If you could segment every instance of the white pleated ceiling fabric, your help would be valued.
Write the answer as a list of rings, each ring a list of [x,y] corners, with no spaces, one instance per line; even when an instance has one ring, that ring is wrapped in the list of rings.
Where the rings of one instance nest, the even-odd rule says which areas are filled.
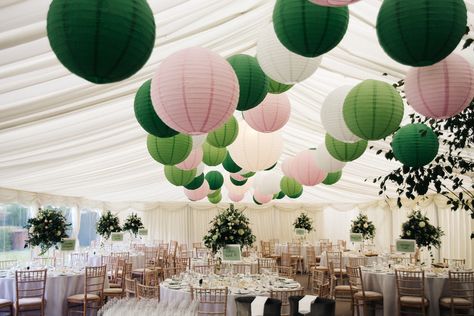
[[[72,74],[60,64],[50,48],[46,34],[46,17],[50,0],[1,0],[0,8],[0,187],[12,189],[114,202],[125,201],[187,201],[181,188],[174,187],[165,180],[162,167],[149,156],[146,147],[146,133],[135,120],[133,106],[134,93],[144,81],[150,78],[162,59],[183,48],[195,46],[206,47],[226,57],[239,53],[255,54],[256,41],[260,30],[270,23],[275,0],[148,0],[155,16],[157,35],[154,51],[148,62],[137,74],[121,82],[103,85],[94,85]],[[408,68],[393,61],[384,53],[376,38],[375,23],[381,0],[363,0],[350,6],[350,24],[343,41],[334,49],[324,56],[321,66],[314,75],[288,92],[292,107],[290,122],[282,129],[285,142],[284,151],[280,161],[300,151],[323,143],[325,133],[319,118],[321,105],[328,93],[341,85],[357,83],[365,79],[376,79],[393,83],[403,78]],[[378,186],[364,179],[380,176],[399,165],[374,154],[378,148],[388,148],[389,141],[369,142],[374,148],[344,168],[342,180],[334,186],[319,185],[311,188],[305,187],[304,193],[295,203],[360,203],[378,199]],[[469,21],[473,20],[474,0],[468,0]],[[246,201],[253,200],[248,192]]]

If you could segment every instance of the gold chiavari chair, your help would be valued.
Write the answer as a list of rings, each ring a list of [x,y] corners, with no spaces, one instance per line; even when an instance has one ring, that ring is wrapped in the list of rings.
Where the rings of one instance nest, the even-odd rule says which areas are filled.
[[[337,281],[339,280],[337,275],[335,274],[334,270],[334,266],[333,262],[329,262],[329,266],[328,269],[331,285],[331,287],[332,293],[336,301],[352,301],[352,294],[350,285],[342,284],[338,284]]]
[[[123,278],[122,274],[123,274],[124,267],[127,261],[118,257],[119,259],[118,259],[114,265],[113,263],[110,267],[111,273],[109,280],[109,286],[112,288],[120,288],[121,286],[121,281]]]
[[[215,267],[215,265],[194,265],[192,268],[193,271],[200,274],[204,275],[208,275],[214,273]]]
[[[150,286],[139,284],[137,284],[136,289],[136,297],[139,299],[155,299],[160,300],[160,287],[158,286]]]
[[[326,252],[327,256],[327,260],[328,264],[332,263],[333,265],[333,275],[336,276],[337,280],[341,284],[342,284],[344,279],[347,275],[347,273],[342,264],[342,252],[338,251],[328,251]]]
[[[133,244],[132,245],[132,249],[133,249],[137,252],[143,253],[146,247],[147,246],[143,243],[135,243]]]
[[[145,263],[143,268],[135,269],[132,272],[132,277],[137,278],[143,283],[145,283],[146,273],[150,273],[154,270],[156,270],[158,258],[159,249],[155,247],[148,247],[146,248],[145,249],[145,256],[144,254]]]
[[[167,268],[163,268],[163,273],[162,271],[163,279],[163,280],[170,279],[175,275],[176,275],[176,272],[174,267],[169,267]]]
[[[251,265],[249,264],[241,263],[243,264],[237,263],[239,264],[232,264],[232,273],[235,274],[250,274],[251,272]]]
[[[176,266],[181,270],[179,271],[183,271],[183,272],[190,269],[191,265],[191,258],[187,257],[176,258]]]
[[[464,259],[453,259],[443,258],[443,264],[448,267],[451,268],[462,268],[465,266],[466,260]]]
[[[125,294],[127,298],[134,297],[136,297],[136,288],[138,283],[136,279],[132,279],[131,277],[126,276],[124,280],[125,280]]]
[[[352,299],[351,310],[356,310],[357,316],[360,316],[360,311],[359,307],[362,306],[363,310],[363,315],[368,315],[368,307],[373,305],[374,309],[378,306],[383,306],[383,295],[380,293],[372,291],[366,291],[363,283],[361,267],[352,267],[348,266],[346,269],[348,274],[350,287],[352,295]]]
[[[327,274],[327,272],[321,270],[317,270],[313,268],[313,270],[311,274],[311,280],[310,289],[316,293],[318,293],[321,286],[326,283],[329,283],[329,278]]]
[[[47,275],[47,268],[42,270],[25,270],[15,272],[16,290],[15,315],[19,315],[23,311],[39,310],[41,316],[45,315],[44,312],[46,301],[44,297],[45,293],[45,287]]]
[[[209,249],[205,248],[195,248],[196,256],[194,257],[199,258],[205,258],[207,257],[209,253]]]
[[[319,289],[316,291],[315,292],[316,295],[321,298],[329,299],[331,298],[331,294],[330,283],[329,281],[325,283],[321,285],[320,285]]]
[[[288,253],[282,253],[281,255],[280,264],[281,266],[292,267],[295,271],[296,273],[296,261],[292,261],[291,259],[291,255]]]
[[[277,266],[278,275],[281,277],[289,278],[293,278],[294,276],[293,268],[290,266],[291,267],[283,266]]]
[[[439,301],[439,305],[441,309],[450,311],[450,315],[465,315],[470,310],[474,309],[474,272],[470,271],[466,272],[449,271],[448,287],[449,289],[449,296],[445,297],[441,297]],[[461,313],[456,314],[457,310]]]
[[[280,255],[278,255],[276,249],[276,245],[279,244],[279,240],[277,239],[270,239],[270,256],[276,260],[277,260],[277,264],[280,259]]]
[[[424,316],[428,315],[429,301],[426,297],[425,292],[425,280],[424,271],[395,270],[397,290],[399,315],[405,314],[406,315],[414,315],[413,311],[406,312],[402,311],[403,308],[407,308],[414,309],[412,308],[420,309],[422,313],[416,313]]]
[[[317,265],[316,259],[316,255],[315,248],[312,246],[308,246],[306,249],[306,263],[308,271],[307,287],[311,286],[310,285],[312,273],[313,273],[314,269]]]
[[[130,254],[128,253],[130,252],[112,252],[110,255],[113,257],[119,257],[117,258],[122,259],[128,261],[129,261]]]
[[[261,244],[261,253],[262,257],[266,258],[270,258],[271,256],[270,242],[268,241],[263,241],[262,239]]]
[[[118,260],[124,262],[123,266],[122,267],[122,272],[121,276],[117,279],[119,287],[112,287],[104,289],[103,293],[105,298],[113,297],[117,297],[120,298],[124,297],[126,293],[125,290],[125,277],[131,278],[132,263],[127,263],[123,260]]]
[[[301,252],[302,251],[302,247],[300,243],[290,243],[288,246],[288,251],[291,257],[292,265],[296,266],[295,267],[295,272],[297,272],[299,268],[301,268],[300,272],[304,273],[304,259]]]
[[[97,267],[86,267],[85,276],[84,293],[82,293],[70,296],[67,299],[68,311],[75,312],[81,312],[83,316],[87,316],[87,310],[98,310],[101,308],[103,301],[103,295],[104,285],[106,274],[106,266],[101,266]],[[81,307],[82,311],[75,311],[73,310],[78,307]]]
[[[340,251],[345,251],[347,243],[346,240],[337,240],[337,244],[339,248]]]
[[[192,251],[188,251],[188,249],[187,244],[181,244],[178,246],[178,250],[177,257],[182,258],[188,258],[192,257]]]
[[[101,265],[105,265],[106,267],[106,273],[108,278],[111,283],[114,283],[114,280],[116,276],[115,274],[118,263],[119,257],[105,256],[101,256]]]
[[[86,265],[87,265],[88,259],[88,253],[86,252],[79,252],[75,253],[72,253],[70,257],[71,263],[74,266],[81,265],[79,264]]]
[[[332,251],[332,247],[333,247],[331,242],[327,241],[329,242],[321,243],[320,244],[321,253],[325,252]]]
[[[151,271],[146,273],[144,281],[142,284],[144,285],[151,286],[158,286],[160,282],[160,280],[163,280],[163,271],[161,270],[153,270]]]
[[[291,296],[303,296],[304,294],[304,289],[302,288],[300,289],[281,290],[276,291],[272,290],[270,292],[270,297],[273,298],[279,299],[282,303],[281,310],[281,315],[284,316],[288,316],[290,315],[289,304],[289,299],[287,299]]]
[[[17,265],[18,261],[16,260],[0,260],[0,270],[7,270]]]
[[[0,313],[8,311],[11,316],[13,316],[13,302],[9,300],[0,298]]]
[[[320,239],[319,242],[321,244],[326,244],[330,242],[329,239]]]
[[[349,257],[349,266],[352,267],[364,267],[368,265],[368,258],[366,257]]]
[[[198,315],[220,315],[227,316],[227,305],[228,291],[227,287],[223,289],[222,288],[216,289],[210,288],[206,289],[202,288],[195,288],[191,287],[191,301],[197,300],[199,303]],[[213,312],[209,312],[210,309]]]
[[[276,271],[276,266],[277,264],[275,259],[271,258],[258,258],[257,261],[257,269],[259,274],[263,273],[263,270],[268,270],[266,271],[272,272]]]

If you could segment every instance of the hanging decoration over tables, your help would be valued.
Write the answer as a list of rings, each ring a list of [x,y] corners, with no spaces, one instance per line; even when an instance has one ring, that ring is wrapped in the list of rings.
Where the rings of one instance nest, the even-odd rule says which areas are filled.
[[[417,112],[429,118],[444,119],[457,115],[469,106],[474,96],[474,72],[468,61],[464,58],[456,54],[452,54],[445,59],[431,66],[418,68],[412,68],[409,70],[405,80],[405,92],[407,101],[413,108]]]
[[[350,232],[353,233],[361,233],[362,235],[364,240],[373,239],[375,236],[375,232],[376,230],[374,225],[371,220],[370,222],[367,215],[363,214],[359,214],[355,219],[351,221],[351,228]]]
[[[229,177],[226,177],[224,180],[224,184],[228,191],[231,192],[238,194],[245,194],[253,184],[253,178],[247,180],[246,183],[239,186],[236,185],[231,181]]]
[[[238,134],[239,129],[238,122],[233,115],[229,120],[221,126],[207,135],[206,141],[211,145],[215,147],[222,148],[226,147],[232,143],[236,138]]]
[[[393,133],[398,128],[403,117],[404,109],[402,98],[393,86],[385,82],[374,80],[365,80],[353,88],[346,97],[344,102],[343,111],[344,121],[353,134],[365,140],[379,140]]]
[[[207,142],[205,142],[202,147],[203,149],[203,160],[202,158],[203,163],[209,166],[216,166],[222,163],[227,155],[227,150],[224,146],[224,148],[218,148],[211,145]]]
[[[318,5],[323,6],[328,6],[335,7],[344,6],[361,1],[359,0],[308,0],[311,2]]]
[[[224,178],[220,172],[218,171],[209,171],[205,176],[206,181],[209,183],[210,189],[211,190],[216,190],[221,188],[224,182]]]
[[[50,5],[47,17],[47,33],[49,42],[54,53],[61,63],[71,72],[91,82],[100,84],[121,81],[131,76],[141,69],[151,55],[155,41],[155,23],[153,13],[146,0],[129,1],[125,0],[111,0],[107,1],[83,0],[73,2],[65,0],[53,0]]]
[[[438,138],[431,128],[424,124],[418,123],[407,125],[399,129],[395,134],[391,145],[392,147],[395,158],[405,165],[414,168],[418,168],[428,164],[435,158],[438,152],[439,146]]]
[[[330,173],[342,170],[345,167],[346,163],[338,160],[331,156],[326,147],[323,143],[318,148],[315,153],[316,164],[318,165],[320,169],[328,173]],[[323,181],[326,176],[325,174],[324,176],[321,180],[321,182]]]
[[[264,100],[257,106],[247,111],[243,112],[244,119],[250,127],[259,132],[268,133],[276,131],[282,128],[288,121],[290,117],[291,107],[290,102],[286,94],[268,94]]]
[[[282,199],[286,196],[285,195],[282,191],[278,192],[280,193],[274,194],[274,197],[272,198],[277,199]]]
[[[467,10],[463,0],[424,1],[403,0],[384,0],[378,14],[376,26],[377,34],[380,45],[391,58],[403,64],[417,67],[433,65],[445,58],[456,48],[465,32],[467,23]]]
[[[340,171],[329,173],[328,172],[327,176],[322,183],[326,185],[332,185],[336,183],[341,179],[342,175],[342,170],[338,170]]]
[[[194,178],[191,182],[183,186],[185,188],[192,191],[193,190],[195,190],[201,187],[205,181],[205,178],[204,173],[200,173],[199,175]],[[206,194],[207,196],[207,193]]]
[[[192,139],[188,135],[180,134],[170,137],[164,138],[160,138],[149,134],[147,138],[147,145],[148,151],[152,158],[158,162],[165,165],[174,165],[183,162],[189,155],[191,151],[192,147]]]
[[[144,226],[140,217],[135,213],[131,213],[126,219],[122,229],[123,232],[127,232],[127,231],[136,238],[138,234],[139,229],[143,229],[145,227]]]
[[[24,227],[27,231],[27,238],[25,241],[25,248],[30,247],[40,247],[40,255],[44,254],[52,247],[58,248],[57,244],[61,242],[64,238],[68,238],[67,231],[71,225],[66,219],[60,210],[56,209],[42,209],[40,208],[36,217],[28,219],[27,223]]]
[[[240,54],[229,57],[227,60],[235,71],[239,82],[240,92],[239,101],[236,109],[240,111],[245,111],[255,107],[265,98],[268,90],[268,82],[267,77],[262,70],[255,57],[243,54]]]
[[[223,162],[222,163],[223,168],[230,173],[234,173],[238,172],[242,170],[242,168],[235,163],[232,158],[229,152],[227,152],[227,154]]]
[[[248,179],[249,178],[253,177],[256,173],[257,172],[254,172],[242,169],[238,174],[242,175],[243,177]]]
[[[214,198],[221,194],[221,188],[218,189],[214,190],[212,190],[210,191],[207,196],[209,197],[207,198]]]
[[[249,179],[245,177],[238,173],[232,173],[231,175],[230,173],[230,178],[236,181],[241,181],[239,182],[246,181]]]
[[[134,103],[134,108],[135,116],[138,122],[145,131],[157,137],[165,138],[173,136],[178,134],[178,132],[172,129],[165,124],[157,115],[153,107],[150,95],[150,90],[151,80],[148,80],[140,87],[135,96]]]
[[[221,192],[217,192],[219,193],[213,196],[209,197],[208,196],[208,201],[213,204],[217,204],[221,202],[222,198],[222,196]]]
[[[210,249],[214,254],[224,247],[229,244],[240,244],[242,247],[247,246],[251,247],[256,240],[256,236],[252,234],[248,217],[244,215],[242,211],[235,209],[233,204],[230,204],[229,208],[217,215],[211,222],[211,226],[208,232],[203,239],[205,246]]]
[[[191,190],[185,187],[184,188],[184,193],[189,200],[194,201],[198,201],[203,199],[208,195],[210,190],[207,181],[203,181],[200,187],[199,187],[195,189]]]
[[[207,139],[207,134],[202,134],[200,135],[193,135],[192,138],[193,145],[192,149],[201,148],[204,143]]]
[[[96,226],[96,230],[99,235],[104,239],[107,240],[109,239],[112,232],[121,232],[122,230],[119,220],[118,216],[113,214],[110,210],[108,210],[104,213],[103,213],[97,222]]]
[[[295,180],[295,179],[285,176],[281,178],[280,185],[281,191],[288,197],[293,199],[298,197],[302,195],[303,189],[302,185]]]
[[[268,93],[277,94],[283,93],[287,91],[293,87],[293,85],[291,85],[280,83],[268,77]]]
[[[281,169],[284,175],[291,178],[295,178],[294,171],[293,173],[294,168],[293,167],[293,163],[294,157],[288,157],[282,162]]]
[[[291,51],[299,55],[311,58],[319,56],[328,52],[338,45],[346,32],[349,20],[349,14],[347,6],[339,7],[325,7],[313,4],[307,0],[277,0],[273,13],[273,22],[276,35],[282,44]]]
[[[303,81],[311,76],[317,69],[323,57],[309,58],[301,56],[290,51],[282,45],[276,35],[272,23],[264,28],[259,37],[257,43],[257,59],[262,69],[268,77],[278,82],[286,84],[293,84]]]
[[[280,181],[281,177],[280,173],[274,170],[275,171],[258,172],[253,182],[253,186],[256,192],[257,191],[262,195],[272,195],[280,191]],[[259,200],[261,199],[256,199]]]
[[[348,143],[342,142],[336,139],[330,135],[326,133],[325,140],[325,144],[326,148],[332,157],[340,161],[346,162],[353,161],[360,157],[365,151],[367,147],[368,143],[366,140],[361,140],[357,142],[352,143]]]
[[[167,180],[172,184],[176,186],[184,186],[188,184],[193,181],[196,175],[196,169],[188,170],[183,170],[171,165],[165,165],[164,168],[164,173]]]
[[[307,233],[309,233],[314,230],[313,224],[313,220],[305,213],[303,212],[297,217],[293,223],[293,227],[296,229],[302,229],[306,230]]]
[[[236,186],[240,186],[244,185],[247,181],[247,180],[245,177],[244,180],[235,180],[231,175],[230,177],[230,181]]]
[[[439,249],[441,245],[441,238],[444,234],[440,227],[437,227],[431,224],[429,218],[421,213],[418,209],[408,215],[408,220],[402,224],[402,232],[400,236],[401,239],[414,239],[418,247],[427,247],[431,251],[432,247]]]
[[[237,203],[238,202],[242,201],[245,195],[241,193],[238,193],[229,191],[228,194],[229,199],[232,201]]]
[[[186,159],[182,162],[176,165],[179,169],[186,170],[196,169],[202,161],[203,157],[203,152],[202,148],[197,148],[192,150]]]
[[[320,168],[317,162],[316,154],[316,150],[312,150],[308,149],[301,152],[296,155],[292,162],[293,168],[290,167],[291,171],[290,172],[297,181],[303,185],[308,186],[312,186],[316,185],[320,183],[324,180],[328,173]]]
[[[184,49],[171,55],[161,62],[153,77],[151,85],[151,96],[154,108],[159,117],[170,127],[180,132],[191,135],[197,135],[207,133],[219,127],[231,117],[237,106],[239,95],[239,86],[237,77],[233,69],[227,61],[217,54],[207,49],[198,47]]]
[[[260,192],[257,190],[255,190],[254,193],[253,197],[254,201],[258,202],[260,204],[265,204],[269,202],[273,199],[273,194],[264,194]]]

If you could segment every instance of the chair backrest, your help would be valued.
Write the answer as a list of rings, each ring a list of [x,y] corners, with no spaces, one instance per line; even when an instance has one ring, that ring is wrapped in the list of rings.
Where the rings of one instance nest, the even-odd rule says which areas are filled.
[[[334,269],[338,269],[342,268],[342,252],[338,251],[327,251],[327,260],[328,264],[331,263],[333,263],[333,267]]]
[[[174,257],[172,258],[176,257],[177,247],[178,247],[178,243],[179,242],[171,240],[173,241],[170,241],[170,245],[168,251],[169,256]]]
[[[193,271],[197,273],[204,274],[202,275],[207,275],[213,273],[214,273],[215,266],[213,265],[194,265],[192,268]]]
[[[325,244],[329,243],[329,239],[320,239],[319,242],[321,244]]]
[[[5,270],[9,269],[13,267],[17,264],[17,260],[0,260],[0,270]]]
[[[147,271],[144,275],[144,279],[142,283],[143,285],[152,286],[158,286],[160,282],[160,278],[162,277],[161,271],[157,269],[153,269],[155,270]]]
[[[34,262],[41,265],[42,266],[49,267],[55,267],[56,265],[56,258],[54,257],[35,257],[37,258],[33,258],[33,262]]]
[[[258,273],[260,274],[264,272],[263,270],[266,270],[270,272],[276,271],[276,260],[272,258],[259,258],[257,259],[258,269]]]
[[[159,248],[164,250],[168,251],[169,247],[169,244],[167,243],[160,243],[159,246]]]
[[[291,278],[294,276],[294,272],[292,267],[290,266],[277,266],[278,275],[282,277]]]
[[[85,272],[85,282],[84,291],[86,300],[88,294],[93,294],[102,297],[104,286],[105,279],[106,275],[106,267],[104,264],[103,266],[93,267],[86,267]]]
[[[180,257],[182,258],[177,258],[176,261],[177,266],[181,266],[183,268],[179,270],[183,270],[185,271],[190,269],[191,265],[191,258],[187,257]]]
[[[271,256],[271,252],[270,243],[269,241],[263,241],[262,239],[261,244],[261,249],[262,255],[263,257],[267,257]]]
[[[152,268],[156,266],[158,260],[159,250],[158,248],[154,247],[147,247],[144,252],[145,262],[144,268]]]
[[[290,315],[289,300],[288,298],[291,296],[300,296],[304,295],[304,289],[300,288],[302,289],[293,289],[278,291],[271,290],[270,293],[270,297],[273,298],[279,299],[282,303],[281,315]]]
[[[136,284],[136,297],[139,299],[155,299],[159,300],[160,298],[160,287],[158,286],[149,286],[140,284]]]
[[[144,252],[146,245],[143,243],[133,243],[131,247],[138,252]]]
[[[270,239],[270,251],[271,255],[276,254],[276,246],[279,242],[279,240],[277,239]]]
[[[165,279],[169,279],[173,277],[176,273],[175,268],[173,267],[170,267],[166,268],[162,268],[162,272],[164,280]]]
[[[328,280],[327,282],[319,286],[319,287],[318,291],[315,291],[316,295],[321,298],[325,298],[327,299],[331,298],[331,290],[330,283]]]
[[[337,243],[339,247],[339,250],[344,251],[346,248],[346,244],[347,244],[346,240],[337,240]]]
[[[301,254],[301,244],[299,243],[290,243],[288,246],[288,251],[291,256],[300,256]]]
[[[312,246],[310,246],[306,248],[306,262],[309,267],[314,266],[316,266],[317,262],[316,261],[316,252],[314,247]]]
[[[281,266],[291,266],[291,257],[290,253],[282,253],[281,256]]]
[[[326,271],[315,269],[314,269],[311,271],[312,275],[311,273],[312,288],[314,292],[318,293],[321,286],[328,282],[329,280],[328,276],[326,272]]]
[[[329,242],[321,243],[320,244],[320,249],[321,253],[329,251],[332,251],[332,243],[328,241]]]
[[[16,295],[17,305],[20,298],[35,298],[33,297],[44,299],[46,279],[47,277],[47,268],[42,270],[18,270],[15,272],[16,290]]]
[[[469,301],[473,307],[474,303],[474,272],[472,271],[467,272],[449,271],[449,277],[448,281],[449,287],[449,294],[452,301],[454,301],[454,298],[463,298]],[[452,306],[455,305],[451,301]]]
[[[195,257],[198,258],[206,258],[208,256],[209,250],[209,249],[201,247],[202,248],[195,248]]]
[[[131,274],[131,268],[132,264],[123,259],[119,259],[119,261],[117,265],[116,270],[114,274],[114,282],[118,284],[123,288],[124,286],[124,279],[125,275],[127,275]]]
[[[396,281],[397,287],[397,293],[399,298],[402,296],[408,296],[425,297],[425,292],[424,271],[421,270],[417,271],[399,270],[395,270]]]
[[[122,259],[128,261],[130,256],[129,253],[130,252],[112,252],[111,255],[113,257],[119,257],[117,258]]]
[[[191,301],[197,300],[200,304],[199,303],[198,315],[227,315],[227,305],[228,291],[227,287],[223,289],[221,288],[217,289],[209,288],[206,289],[202,288],[195,288],[191,287]],[[209,312],[210,309],[213,312]]]
[[[349,284],[352,292],[362,291],[363,296],[365,296],[365,290],[363,284],[362,274],[361,267],[359,266],[357,267],[347,266],[346,269],[349,280]]]
[[[451,268],[463,268],[465,265],[466,260],[464,259],[453,259],[443,258],[443,263],[447,265]]]
[[[349,266],[352,267],[363,267],[367,266],[368,262],[368,258],[366,257],[349,257]]]
[[[251,264],[247,264],[243,263],[242,264],[238,263],[239,264],[232,264],[232,272],[235,274],[250,274],[251,272]]]
[[[202,242],[193,242],[192,245],[193,249],[200,248],[204,247],[202,246]]]
[[[128,276],[126,277],[125,278],[125,292],[127,297],[135,297],[136,295],[137,280],[132,278]]]

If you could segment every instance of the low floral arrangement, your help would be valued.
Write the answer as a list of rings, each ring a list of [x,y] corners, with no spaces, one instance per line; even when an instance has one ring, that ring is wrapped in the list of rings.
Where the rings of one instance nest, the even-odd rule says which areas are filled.
[[[107,210],[98,220],[96,229],[98,234],[107,240],[109,239],[112,232],[120,232],[123,230],[120,226],[119,220],[118,216],[115,215],[110,212],[112,211]]]
[[[424,215],[418,210],[412,212],[408,217],[408,221],[402,224],[402,233],[400,236],[401,239],[414,239],[418,247],[427,247],[430,251],[432,247],[439,248],[441,244],[441,238],[444,234],[440,227],[437,227],[429,223],[429,218]]]
[[[39,246],[41,249],[40,255],[42,255],[48,251],[53,245],[57,250],[58,248],[57,244],[61,242],[65,238],[69,238],[65,231],[72,225],[67,222],[65,217],[60,210],[54,209],[40,209],[36,217],[28,219],[27,224],[23,227],[28,230],[28,236],[25,242],[25,248]]]
[[[249,220],[242,212],[237,209],[235,209],[233,204],[230,204],[230,207],[218,215],[210,222],[211,226],[208,232],[203,238],[204,243],[206,247],[211,249],[214,254],[215,254],[222,248],[228,244],[239,244],[242,246],[251,246],[256,241],[256,237],[252,233],[251,229],[249,226]]]
[[[361,214],[360,214],[355,218],[357,219],[352,220],[351,229],[351,233],[361,233],[363,237],[364,240],[373,239],[375,236],[375,232],[376,230],[374,225],[372,221],[369,221],[367,215]]]
[[[314,230],[313,225],[313,221],[307,214],[303,213],[301,213],[295,220],[293,224],[293,225],[295,229],[298,228],[305,229],[308,233]]]
[[[140,229],[144,228],[144,226],[141,219],[137,214],[133,213],[127,217],[122,229],[125,232],[129,232],[135,236],[136,238],[139,230]]]

